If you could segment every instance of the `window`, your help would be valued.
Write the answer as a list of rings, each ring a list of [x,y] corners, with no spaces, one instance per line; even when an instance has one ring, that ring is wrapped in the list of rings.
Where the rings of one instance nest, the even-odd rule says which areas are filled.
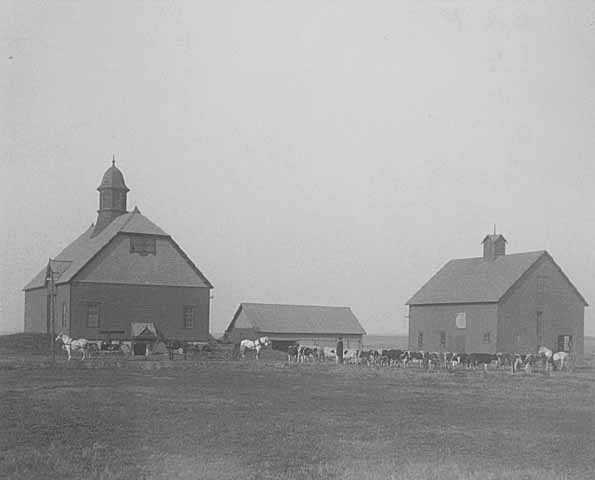
[[[65,328],[67,325],[67,306],[66,302],[63,302],[62,305],[62,309],[61,324],[62,328]]]
[[[485,344],[489,344],[491,341],[491,332],[485,332],[483,335],[483,343]]]
[[[441,331],[440,334],[440,346],[442,347],[446,347],[446,333],[445,331]]]
[[[547,281],[547,277],[542,275],[537,277],[537,293],[542,294],[545,292],[546,285]]]
[[[456,318],[456,326],[458,329],[462,329],[466,328],[466,313],[464,312],[460,312],[462,313],[457,313]]]
[[[99,303],[88,303],[87,306],[87,328],[99,328]]]
[[[183,313],[184,328],[189,329],[193,328],[194,312],[194,307],[192,306],[184,306]]]
[[[536,315],[536,334],[538,346],[543,344],[543,323],[542,312],[537,310]]]
[[[141,255],[156,254],[156,239],[151,237],[137,236],[131,236],[130,239],[130,253],[138,253]]]
[[[570,352],[572,348],[572,336],[568,335],[561,335],[559,336],[558,337],[558,351]]]
[[[423,332],[419,332],[418,335],[417,343],[419,348],[423,347]]]

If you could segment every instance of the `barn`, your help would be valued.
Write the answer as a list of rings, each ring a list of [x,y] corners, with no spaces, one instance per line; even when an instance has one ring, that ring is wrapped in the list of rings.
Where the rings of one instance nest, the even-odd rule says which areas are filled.
[[[527,353],[536,351],[538,345],[544,345],[555,351],[572,351],[581,359],[584,347],[584,310],[588,303],[548,252],[538,251],[510,254],[506,253],[506,240],[501,234],[489,234],[483,240],[483,257],[455,259],[448,262],[408,300],[409,312],[409,348],[417,350],[480,353],[513,352]]]
[[[245,339],[255,339],[267,335],[271,340],[274,348],[284,350],[289,344],[297,342],[302,345],[325,346],[335,346],[339,337],[343,338],[344,348],[361,348],[363,335],[366,333],[358,320],[349,307],[265,304],[255,303],[242,303],[236,311],[223,337],[235,343]]]
[[[105,173],[99,187],[99,207],[97,220],[53,259],[24,287],[25,297],[24,332],[51,332],[51,311],[54,310],[54,331],[64,332],[73,337],[117,340],[121,339],[145,341],[150,332],[158,331],[169,338],[193,341],[208,341],[211,284],[171,236],[142,214],[136,206],[132,212],[127,212],[127,188],[122,172],[116,167],[115,160]],[[153,325],[148,330],[136,331],[135,325]]]

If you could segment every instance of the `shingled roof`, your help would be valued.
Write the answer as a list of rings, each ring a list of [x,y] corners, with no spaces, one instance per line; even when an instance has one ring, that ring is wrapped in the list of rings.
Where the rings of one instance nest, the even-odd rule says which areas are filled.
[[[165,236],[170,236],[136,209],[134,211],[119,216],[95,236],[93,236],[94,226],[92,225],[81,235],[59,253],[54,259],[61,268],[56,268],[52,265],[55,275],[56,284],[67,283],[119,233]],[[27,290],[44,287],[47,267],[37,274],[23,289]],[[186,257],[208,286],[212,286],[192,262]]]
[[[227,331],[232,329],[238,315],[243,311],[257,332],[268,333],[295,333],[318,334],[353,334],[358,335],[366,333],[349,307],[265,304],[251,303],[241,303]]]
[[[406,302],[407,305],[444,304],[455,303],[497,303],[516,283],[527,271],[541,259],[547,256],[561,272],[582,300],[587,303],[546,250],[497,256],[494,260],[486,260],[482,257],[459,259],[451,260],[434,275],[425,285]]]

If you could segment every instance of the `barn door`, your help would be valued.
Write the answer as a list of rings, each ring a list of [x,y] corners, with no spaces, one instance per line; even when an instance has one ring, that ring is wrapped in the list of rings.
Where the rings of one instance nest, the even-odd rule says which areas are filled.
[[[464,353],[466,348],[466,336],[464,335],[457,335],[454,340],[455,340],[454,344],[456,353]]]

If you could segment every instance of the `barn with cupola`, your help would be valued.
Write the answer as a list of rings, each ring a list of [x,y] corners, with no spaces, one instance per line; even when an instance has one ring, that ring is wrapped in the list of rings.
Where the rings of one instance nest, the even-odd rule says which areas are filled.
[[[209,335],[210,293],[212,285],[171,236],[141,213],[137,207],[127,212],[127,196],[129,191],[122,173],[114,161],[105,173],[99,186],[99,208],[96,221],[46,265],[24,288],[25,294],[24,332],[51,332],[51,292],[55,292],[53,306],[55,332],[63,331],[72,337],[82,337],[90,339],[138,339],[151,340],[159,332],[168,338],[192,341],[206,341]]]
[[[417,350],[477,353],[514,352],[525,353],[535,352],[539,344],[556,351],[569,351],[582,358],[584,346],[584,310],[588,303],[549,253],[544,250],[510,254],[506,253],[506,240],[502,235],[494,233],[483,238],[483,256],[450,260],[408,300],[409,312],[409,348]]]

